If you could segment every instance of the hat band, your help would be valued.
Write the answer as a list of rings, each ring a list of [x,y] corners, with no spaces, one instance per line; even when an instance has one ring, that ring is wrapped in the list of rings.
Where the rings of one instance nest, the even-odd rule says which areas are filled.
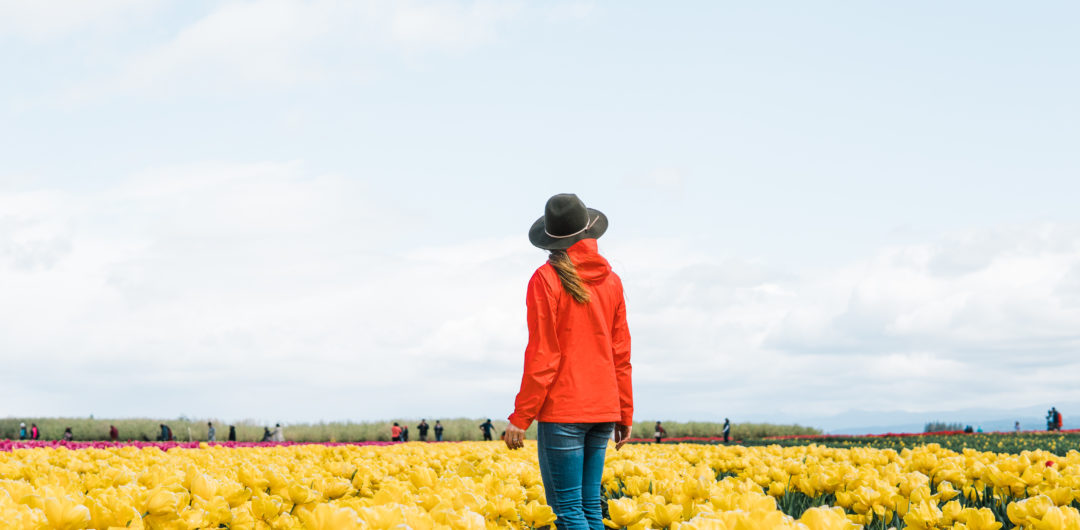
[[[584,232],[593,226],[594,223],[598,220],[600,216],[599,215],[586,223],[585,227],[574,233],[566,235],[554,235],[547,231],[545,222],[545,227],[544,231],[547,236],[558,239],[573,237],[578,235]]]

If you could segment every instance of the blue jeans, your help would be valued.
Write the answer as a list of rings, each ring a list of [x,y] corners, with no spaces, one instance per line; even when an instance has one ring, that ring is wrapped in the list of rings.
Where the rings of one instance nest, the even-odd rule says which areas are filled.
[[[557,517],[556,525],[559,530],[603,530],[601,499],[601,482],[607,445],[614,428],[614,423],[556,423],[538,422],[538,458],[547,501]]]

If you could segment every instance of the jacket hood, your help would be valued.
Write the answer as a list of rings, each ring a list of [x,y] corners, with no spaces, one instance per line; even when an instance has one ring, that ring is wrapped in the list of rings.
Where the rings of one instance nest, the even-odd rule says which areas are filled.
[[[584,239],[570,246],[566,251],[576,269],[579,276],[587,283],[594,283],[602,281],[612,272],[608,261],[598,253],[597,239]]]

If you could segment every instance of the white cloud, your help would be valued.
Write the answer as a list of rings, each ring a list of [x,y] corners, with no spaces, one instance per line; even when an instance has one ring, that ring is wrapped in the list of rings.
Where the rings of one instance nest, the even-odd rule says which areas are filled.
[[[587,19],[591,17],[596,13],[597,9],[596,5],[591,2],[576,2],[575,1],[558,3],[548,6],[549,12],[549,17],[554,20],[574,20],[574,21]]]
[[[424,231],[426,222],[376,198],[359,179],[311,172],[301,161],[240,164],[199,164],[144,171],[120,185],[84,192],[45,189],[0,193],[0,321],[0,358],[9,369],[0,378],[0,414],[27,413],[57,414],[111,414],[251,416],[300,419],[386,416],[401,414],[493,415],[508,412],[518,380],[525,337],[523,292],[528,277],[544,258],[519,235],[491,233],[440,245],[402,242],[405,235]],[[758,260],[727,256],[677,240],[643,240],[624,235],[603,240],[601,247],[625,282],[634,349],[636,391],[640,416],[698,418],[822,414],[850,408],[932,410],[978,405],[1009,407],[1080,397],[1069,375],[1080,369],[1074,358],[1080,326],[1080,226],[1040,225],[975,231],[884,249],[838,269],[782,271]],[[379,400],[389,392],[402,397],[392,405]]]
[[[501,27],[520,12],[518,3],[475,1],[464,2],[448,1],[427,2],[371,0],[359,2],[335,0],[249,0],[225,2],[179,31],[169,41],[153,47],[141,49],[122,62],[117,71],[69,88],[63,98],[75,102],[112,95],[133,93],[153,97],[206,93],[218,96],[236,90],[262,90],[317,85],[329,81],[356,81],[372,77],[380,54],[457,52],[496,41]]]
[[[1061,348],[1080,340],[1074,330],[1080,322],[1080,313],[1062,288],[1080,258],[1080,234],[1074,226],[1044,225],[953,235],[936,242],[883,249],[872,258],[838,272],[817,288],[811,287],[781,328],[769,337],[770,346],[791,350],[871,352],[930,343],[955,355],[977,355],[981,351],[999,348],[1003,343],[1037,345],[1063,341]]]
[[[96,26],[117,24],[126,16],[143,14],[155,8],[160,2],[141,0],[50,0],[46,1],[0,0],[0,35],[8,33],[35,40],[41,40]]]
[[[390,36],[394,42],[412,49],[420,49],[440,47],[463,48],[491,42],[497,38],[496,29],[502,22],[516,15],[522,9],[519,2],[480,1],[470,4],[461,4],[450,2],[427,3],[408,1],[393,4]]]
[[[671,167],[660,167],[641,174],[628,175],[624,180],[627,184],[653,191],[667,192],[680,194],[684,191],[686,176],[686,171],[682,169]]]

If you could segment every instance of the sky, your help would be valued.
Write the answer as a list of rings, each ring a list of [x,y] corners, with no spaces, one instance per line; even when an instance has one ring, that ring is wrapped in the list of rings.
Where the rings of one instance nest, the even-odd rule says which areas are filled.
[[[636,419],[789,421],[863,411],[932,413],[978,407],[1003,410],[1080,401],[1080,121],[1079,6],[1070,2],[772,2],[398,1],[0,0],[0,416],[193,417],[289,422],[454,417],[506,417],[513,409],[527,338],[524,298],[528,278],[547,258],[526,236],[551,194],[573,192],[611,220],[599,247],[624,281],[633,350]]]

